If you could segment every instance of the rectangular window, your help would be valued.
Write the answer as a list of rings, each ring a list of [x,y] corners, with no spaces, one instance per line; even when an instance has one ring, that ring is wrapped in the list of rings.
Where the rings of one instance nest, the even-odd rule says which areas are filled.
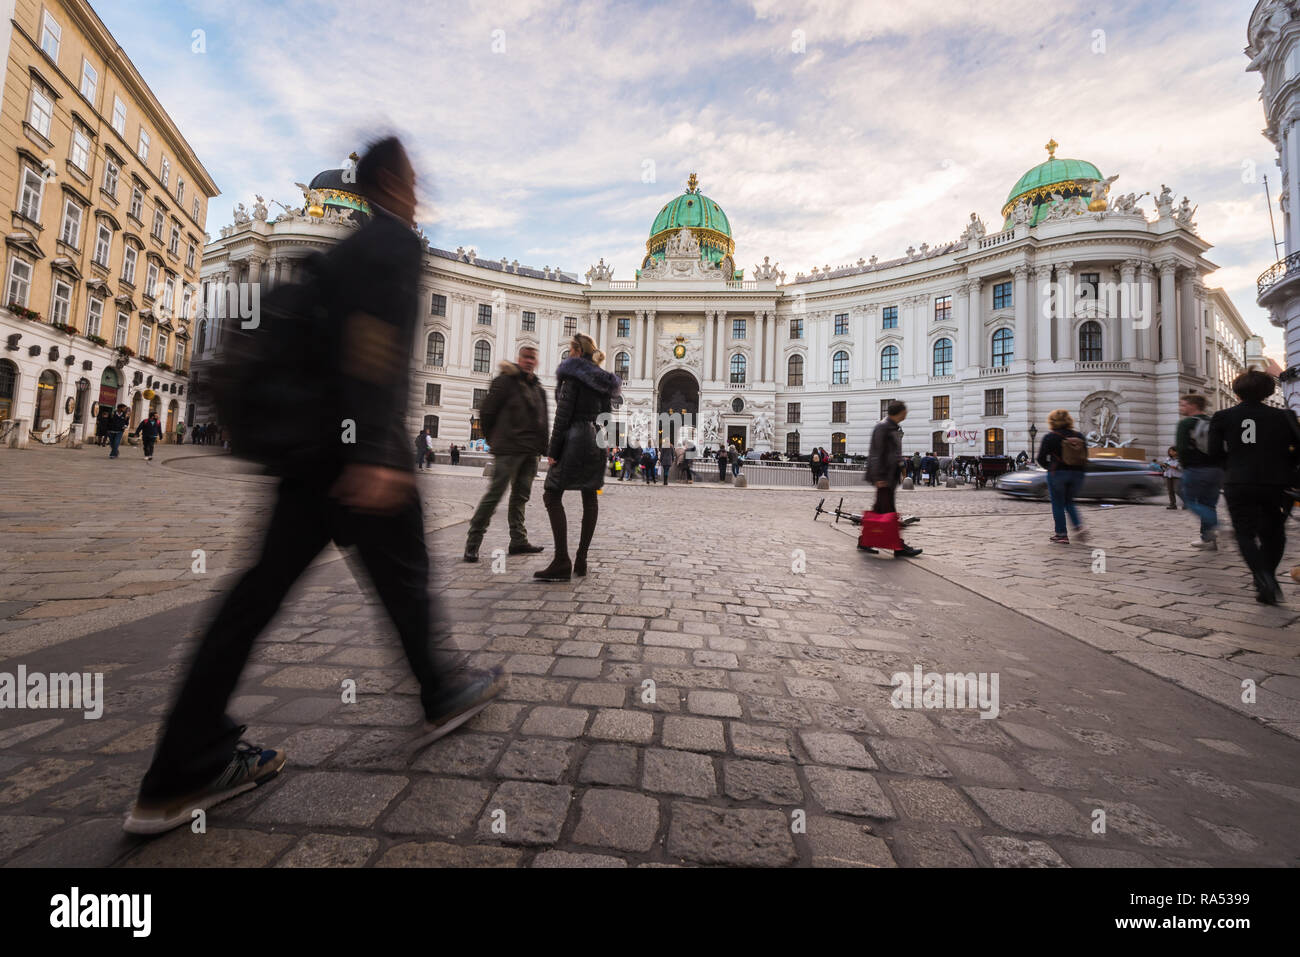
[[[492,306],[488,304],[479,304],[477,320],[478,324],[483,325],[491,325],[492,321]]]
[[[937,322],[950,320],[952,311],[952,297],[950,295],[936,297],[934,309],[934,320]]]
[[[617,321],[617,337],[626,338],[630,337],[630,318],[619,318]]]
[[[882,308],[882,329],[893,329],[897,328],[898,322],[898,306],[888,306]]]
[[[521,312],[521,331],[528,332],[536,332],[536,312],[526,311]]]
[[[446,317],[447,296],[434,293],[431,297],[431,315]]]
[[[44,11],[41,41],[41,49],[52,59],[57,63],[61,41],[61,26],[54,19],[48,11]]]
[[[170,314],[174,306],[175,284],[175,279],[169,278],[164,282],[163,295],[163,309],[166,314]]]
[[[849,318],[848,314],[836,314],[834,317],[834,335],[848,335],[849,331]]]
[[[843,401],[836,401],[832,403],[832,423],[843,423],[847,421],[847,416],[846,412],[847,402]]]
[[[53,109],[53,100],[40,88],[34,84],[32,88],[31,101],[28,120],[29,124],[42,136],[49,140],[51,129],[51,124]]]
[[[191,312],[192,292],[189,284],[185,285],[182,300],[182,305],[180,315],[187,320],[192,319]]]
[[[102,223],[98,227],[93,261],[104,267],[108,267],[111,248],[112,232],[108,226]]]
[[[159,269],[156,263],[150,262],[147,267],[145,287],[143,291],[143,295],[151,299],[156,298],[158,290],[157,289]]]
[[[1098,297],[1098,293],[1100,280],[1100,273],[1082,273],[1079,275],[1078,286],[1076,292],[1077,298],[1089,298],[1095,301]]]
[[[985,390],[984,395],[984,414],[986,417],[991,416],[1000,416],[1004,414],[1004,389],[993,389]]]
[[[747,321],[744,319],[733,319],[733,325],[732,338],[735,340],[741,340],[746,339],[746,331]]]
[[[895,400],[891,398],[889,399],[884,399],[880,400],[880,418],[883,420],[888,414],[888,406]]]
[[[577,332],[577,321],[576,317],[571,317],[565,316],[563,322],[564,335],[570,337],[574,336]]]
[[[128,212],[128,214],[138,222],[142,222],[143,208],[143,192],[137,187],[133,187],[132,196]]]
[[[196,258],[196,245],[190,242],[187,246],[186,265],[187,269],[192,270],[195,268]]]
[[[7,285],[6,305],[16,304],[27,307],[32,275],[32,265],[15,256],[11,259],[9,277]]]
[[[137,152],[138,157],[147,163],[150,145],[150,137],[146,130],[141,126],[138,139]]]
[[[116,162],[110,158],[106,157],[104,178],[102,187],[113,199],[117,198],[120,169]]]
[[[125,103],[119,97],[115,95],[112,123],[114,130],[124,137],[127,117],[127,111]]]
[[[129,284],[134,284],[138,253],[137,249],[133,246],[127,243],[124,248],[123,266],[121,280]]]
[[[139,332],[137,354],[143,358],[149,358],[150,347],[152,336],[152,328],[148,323],[142,322]]]
[[[161,160],[160,173],[160,178],[163,186],[166,187],[169,185],[170,171],[171,167],[170,160],[164,155]]]
[[[126,346],[129,326],[129,318],[127,314],[123,312],[119,312],[117,316],[113,348],[118,348]]]
[[[440,384],[434,383],[426,383],[425,405],[435,406],[440,404]]]
[[[794,340],[803,338],[803,318],[791,318],[789,321],[789,335],[790,339]]]
[[[60,234],[60,239],[63,243],[75,247],[79,246],[82,209],[73,199],[67,199],[65,203],[64,216]]]
[[[151,232],[155,238],[162,239],[163,232],[165,221],[165,216],[161,208],[156,208],[155,210]]]
[[[81,129],[74,129],[73,134],[70,161],[75,167],[83,172],[88,172],[90,163],[90,139]]]
[[[88,300],[86,330],[86,335],[99,336],[102,323],[104,300],[91,296]]]
[[[477,388],[473,390],[472,409],[476,410],[480,408],[487,395],[488,389]]]
[[[34,222],[39,222],[44,180],[42,176],[30,167],[24,167],[24,171],[22,195],[20,203],[20,212],[26,218]]]
[[[96,97],[98,78],[98,73],[94,66],[87,60],[83,58],[83,68],[80,86],[80,93],[93,105]]]
[[[950,419],[950,397],[946,395],[942,396],[934,396],[932,400],[932,420],[940,421]]]
[[[178,203],[183,209],[183,203],[185,191],[185,183],[182,177],[178,177],[176,196]]]
[[[156,361],[160,363],[165,363],[166,361],[168,338],[167,334],[160,332],[156,357]]]
[[[197,197],[193,200],[192,211],[192,216],[195,222],[201,225],[200,220],[200,203]]]
[[[1013,285],[1010,281],[995,284],[993,288],[993,309],[1011,308],[1013,304]]]
[[[173,255],[179,255],[180,231],[179,224],[173,222],[169,240],[169,252]]]
[[[801,403],[787,403],[787,409],[786,422],[792,424],[797,424],[801,422]]]
[[[174,363],[174,367],[178,370],[184,369],[184,346],[183,341],[177,341],[175,350]]]

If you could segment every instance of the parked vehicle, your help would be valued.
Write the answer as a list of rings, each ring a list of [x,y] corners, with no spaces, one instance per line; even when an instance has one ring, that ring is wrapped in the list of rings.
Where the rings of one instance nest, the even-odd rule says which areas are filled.
[[[1091,459],[1088,463],[1082,488],[1076,497],[1080,499],[1115,499],[1139,503],[1152,496],[1164,494],[1165,490],[1162,473],[1148,463],[1119,459]],[[1011,496],[1045,501],[1049,499],[1046,471],[1036,466],[1009,473],[999,478],[996,485],[998,491]]]

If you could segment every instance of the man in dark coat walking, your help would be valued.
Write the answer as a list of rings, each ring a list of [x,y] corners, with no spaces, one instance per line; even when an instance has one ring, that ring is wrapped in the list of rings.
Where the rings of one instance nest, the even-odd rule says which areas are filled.
[[[478,562],[480,546],[493,514],[508,486],[511,492],[508,507],[510,538],[509,555],[540,553],[544,547],[530,544],[525,527],[525,509],[537,471],[540,454],[546,452],[548,413],[546,393],[535,374],[538,358],[535,347],[524,345],[519,348],[516,363],[502,362],[480,410],[481,424],[494,458],[494,469],[491,481],[470,522],[464,556],[466,562]]]
[[[872,512],[880,514],[896,512],[895,489],[899,483],[903,459],[901,430],[899,424],[907,417],[907,407],[903,402],[895,400],[887,405],[887,416],[874,427],[868,456],[867,477],[876,486],[876,497]],[[914,557],[923,551],[904,544],[902,548],[894,551],[896,557]]]

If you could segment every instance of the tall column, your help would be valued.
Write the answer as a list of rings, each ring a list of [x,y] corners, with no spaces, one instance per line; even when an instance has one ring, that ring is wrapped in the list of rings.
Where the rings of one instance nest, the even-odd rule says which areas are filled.
[[[1157,263],[1160,273],[1160,296],[1161,310],[1159,330],[1160,351],[1158,356],[1162,360],[1179,359],[1178,329],[1177,325],[1178,309],[1177,294],[1175,281],[1177,264],[1175,260],[1169,259]]]
[[[954,307],[954,316],[958,329],[955,347],[955,369],[963,371],[974,367],[978,364],[972,361],[972,336],[970,331],[969,318],[970,299],[965,292],[966,284],[964,283],[959,287],[963,292],[955,296]]]
[[[1058,315],[1057,332],[1057,360],[1068,361],[1074,359],[1073,325],[1075,288],[1072,262],[1057,263],[1057,284],[1056,311]]]
[[[1198,321],[1195,287],[1196,283],[1196,274],[1194,270],[1184,270],[1179,283],[1180,295],[1179,326],[1181,351],[1180,355],[1187,364],[1199,367],[1203,361],[1199,357],[1203,351],[1203,346],[1198,345],[1196,333]]]
[[[969,347],[968,361],[973,369],[984,365],[984,335],[982,313],[982,280],[977,277],[970,280],[964,288],[968,298],[967,335],[969,339]]]
[[[715,313],[716,345],[715,360],[715,381],[727,381],[729,368],[727,347],[728,341],[726,326],[726,312],[718,309]]]
[[[1018,360],[1026,360],[1030,357],[1029,348],[1029,305],[1028,301],[1029,289],[1028,279],[1030,270],[1027,265],[1017,265],[1012,270],[1014,282],[1013,294],[1014,300],[1014,348],[1013,359]]]
[[[1142,326],[1139,330],[1138,341],[1142,359],[1149,361],[1156,361],[1156,334],[1157,322],[1155,308],[1156,298],[1153,278],[1154,272],[1152,265],[1148,262],[1139,262],[1138,298],[1135,302],[1135,315]]]
[[[751,334],[753,343],[754,367],[751,373],[753,383],[758,384],[765,380],[766,361],[765,346],[766,339],[765,318],[765,313],[760,310],[755,310],[752,315],[752,330]]]
[[[643,352],[642,371],[642,377],[653,382],[655,371],[655,362],[654,355],[656,336],[654,327],[656,314],[654,310],[647,310],[645,314],[646,322],[646,332]]]
[[[763,381],[770,382],[775,382],[776,363],[775,359],[776,339],[776,316],[774,311],[766,311],[765,316],[765,363],[766,373]]]
[[[1052,326],[1054,319],[1055,299],[1052,295],[1051,274],[1053,268],[1049,265],[1036,265],[1032,270],[1033,305],[1035,321],[1035,342],[1034,357],[1036,362],[1049,362],[1052,358]]]
[[[1137,332],[1135,325],[1138,313],[1133,300],[1135,275],[1138,264],[1136,260],[1125,260],[1120,267],[1120,296],[1119,300],[1120,352],[1115,358],[1123,360],[1132,360],[1137,358],[1136,344]]]
[[[703,328],[703,363],[701,376],[705,383],[713,379],[715,324],[714,311],[705,309]]]
[[[609,310],[599,310],[599,343],[602,350],[610,354],[609,331]]]
[[[1196,352],[1198,373],[1203,376],[1210,376],[1211,370],[1207,367],[1206,354],[1206,339],[1216,340],[1211,331],[1208,327],[1206,311],[1207,291],[1205,286],[1197,279],[1193,285],[1195,315],[1196,319],[1195,326],[1197,347]],[[1209,363],[1217,363],[1217,356],[1213,351],[1209,358]]]
[[[634,349],[630,371],[630,378],[635,379],[641,378],[640,371],[642,367],[645,344],[645,312],[638,309],[635,313]]]

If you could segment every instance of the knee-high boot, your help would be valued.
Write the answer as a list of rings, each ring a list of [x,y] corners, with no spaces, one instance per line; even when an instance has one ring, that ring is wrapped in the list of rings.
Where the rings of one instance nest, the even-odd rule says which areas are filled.
[[[553,559],[548,567],[533,573],[536,579],[544,581],[569,581],[572,574],[572,566],[567,550],[567,519],[562,502],[562,492],[544,491],[543,500],[552,529],[555,550]]]

